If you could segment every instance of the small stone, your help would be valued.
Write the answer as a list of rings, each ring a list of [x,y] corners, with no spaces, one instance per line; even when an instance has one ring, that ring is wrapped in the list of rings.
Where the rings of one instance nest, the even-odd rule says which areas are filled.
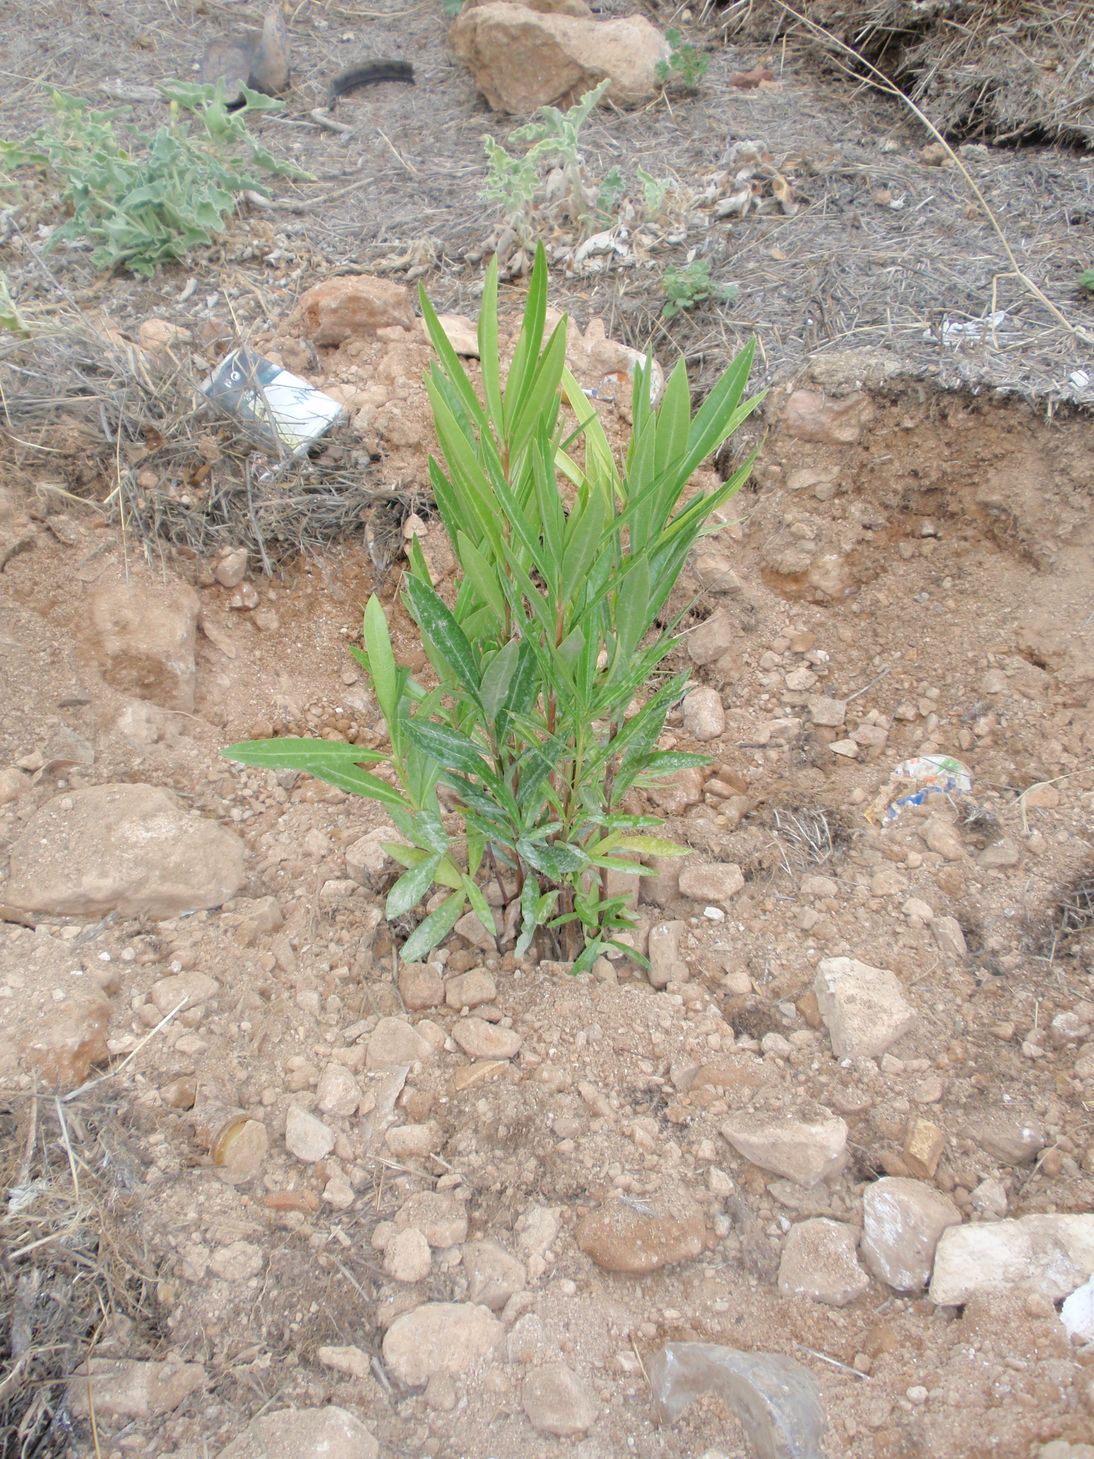
[[[254,1419],[240,1435],[219,1452],[217,1459],[378,1459],[379,1447],[373,1434],[349,1411],[334,1405],[315,1408],[285,1409],[264,1412]]]
[[[965,858],[965,851],[959,835],[953,823],[944,817],[936,815],[929,818],[921,832],[924,841],[928,848],[948,861],[956,861]]]
[[[351,1071],[342,1064],[332,1060],[325,1068],[319,1078],[316,1093],[318,1107],[323,1113],[339,1117],[348,1117],[356,1113],[361,1101],[360,1087]]]
[[[705,742],[719,738],[725,732],[726,718],[721,696],[715,688],[701,685],[691,690],[683,701],[683,725],[685,732],[698,741]]]
[[[813,985],[820,1012],[837,1058],[868,1058],[880,1056],[911,1029],[917,1017],[904,998],[900,982],[891,971],[873,967],[849,956],[821,960]]]
[[[967,945],[964,933],[957,919],[951,916],[935,917],[930,926],[936,943],[943,955],[955,960],[963,960],[967,954]]]
[[[452,1030],[452,1036],[461,1049],[472,1058],[487,1060],[512,1059],[519,1051],[523,1042],[515,1031],[476,1017],[467,1017],[457,1021]]]
[[[831,742],[828,746],[829,751],[838,756],[850,759],[857,759],[859,752],[859,745],[853,740],[847,738]]]
[[[435,1120],[392,1127],[385,1133],[384,1141],[388,1151],[394,1158],[402,1160],[423,1159],[438,1152],[444,1144],[444,1135]]]
[[[822,696],[812,696],[806,701],[813,723],[819,726],[838,727],[844,725],[846,714],[846,700]]]
[[[394,1217],[395,1229],[401,1230],[413,1227],[420,1231],[433,1248],[443,1249],[459,1245],[467,1239],[468,1220],[465,1205],[449,1193],[437,1191],[420,1191],[409,1197]]]
[[[463,938],[470,946],[487,955],[497,954],[497,944],[496,939],[483,924],[474,912],[468,912],[459,918],[453,929],[454,933]]]
[[[697,628],[687,634],[684,641],[689,656],[696,665],[702,667],[715,662],[734,646],[739,636],[739,629],[734,615],[726,611],[718,611]]]
[[[220,558],[213,569],[213,575],[219,585],[232,590],[240,585],[246,576],[248,565],[248,554],[246,548],[239,548],[228,551]]]
[[[965,1133],[991,1155],[1009,1165],[1019,1166],[1034,1158],[1048,1143],[1044,1130],[1038,1121],[1003,1109],[991,1111],[967,1125]]]
[[[349,846],[345,853],[346,869],[350,878],[365,886],[374,888],[392,862],[383,846],[384,842],[399,841],[398,833],[393,826],[381,826],[370,831]]]
[[[793,1226],[787,1236],[779,1266],[778,1287],[784,1295],[799,1296],[834,1307],[844,1307],[864,1294],[869,1287],[869,1278],[859,1263],[856,1253],[854,1232],[848,1224],[824,1218],[802,1220]]]
[[[492,1241],[483,1240],[470,1243],[463,1250],[463,1268],[468,1280],[468,1297],[471,1302],[482,1305],[498,1313],[515,1293],[525,1288],[527,1279],[524,1264],[517,1258]]]
[[[931,1121],[916,1119],[909,1124],[906,1134],[902,1153],[905,1166],[913,1176],[924,1179],[933,1178],[945,1146],[945,1137],[943,1131]]]
[[[643,1274],[698,1256],[705,1247],[707,1232],[701,1209],[682,1187],[639,1201],[614,1195],[579,1220],[575,1235],[577,1246],[605,1270],[632,1274]]]
[[[868,1184],[863,1195],[863,1218],[862,1253],[867,1266],[879,1279],[899,1292],[921,1292],[930,1279],[936,1246],[944,1230],[961,1222],[961,1213],[955,1204],[937,1189],[922,1182],[896,1177],[886,1177]]]
[[[681,894],[692,900],[726,908],[745,886],[745,880],[741,867],[734,863],[700,863],[686,865],[680,873],[679,886]]]
[[[430,1274],[432,1263],[429,1243],[421,1231],[414,1227],[407,1227],[394,1234],[384,1249],[384,1270],[387,1275],[400,1282],[410,1284],[422,1281]]]
[[[1003,838],[988,845],[979,853],[977,860],[980,865],[986,869],[1013,867],[1019,864],[1021,857],[1020,849],[1013,841]]]
[[[405,1007],[411,1011],[419,1011],[442,1004],[445,1000],[445,985],[442,976],[433,966],[423,963],[400,963],[398,978],[399,993]]]
[[[648,955],[650,964],[648,975],[651,986],[660,989],[666,987],[668,983],[687,981],[689,974],[688,964],[680,957],[680,940],[687,926],[683,921],[675,920],[655,925],[650,929]]]
[[[1008,1208],[1007,1189],[999,1179],[989,1177],[979,1183],[970,1193],[970,1202],[974,1211],[984,1220],[999,1220],[1006,1217]]]
[[[179,1008],[194,1008],[213,998],[220,988],[217,982],[207,975],[195,970],[189,970],[180,974],[159,980],[151,987],[150,994],[153,1003],[160,1014],[165,1015]]]
[[[9,804],[31,786],[31,777],[13,766],[0,768],[0,807]]]
[[[90,1410],[89,1397],[93,1400],[96,1417],[100,1420],[138,1420],[173,1412],[188,1397],[205,1386],[206,1372],[201,1364],[145,1361],[122,1358],[95,1357],[78,1367],[68,1389],[68,1401],[72,1414],[82,1419],[87,1417]]]
[[[322,1365],[358,1379],[368,1378],[371,1373],[371,1361],[369,1355],[359,1347],[348,1345],[346,1346],[324,1346],[317,1349],[316,1357]]]
[[[234,1281],[248,1280],[259,1275],[266,1261],[262,1249],[253,1243],[241,1239],[218,1249],[210,1259],[210,1269],[218,1276],[225,1280]]]
[[[797,1116],[746,1111],[733,1113],[721,1126],[721,1135],[743,1156],[752,1163],[804,1186],[813,1186],[837,1173],[846,1163],[847,1123],[820,1105]]]
[[[531,1369],[522,1386],[522,1405],[532,1427],[539,1433],[572,1438],[587,1432],[595,1422],[600,1412],[599,1405],[568,1366],[561,1362],[553,1362]]]
[[[504,1335],[502,1323],[484,1306],[475,1304],[438,1302],[425,1304],[397,1318],[384,1337],[382,1350],[385,1363],[396,1380],[410,1386],[423,1386],[436,1372],[459,1374],[492,1352]]]
[[[291,1104],[287,1112],[285,1138],[287,1150],[297,1158],[307,1163],[315,1163],[329,1155],[335,1144],[335,1134],[328,1126],[300,1105]]]
[[[433,1045],[405,1020],[393,1017],[382,1017],[370,1037],[366,1054],[366,1067],[371,1070],[427,1062],[434,1057]]]
[[[1022,1218],[954,1226],[943,1232],[938,1244],[929,1296],[939,1306],[961,1306],[976,1292],[1034,1290],[1055,1302],[1070,1294],[1094,1272],[1094,1214],[1033,1214]]]
[[[444,1000],[449,1007],[454,1009],[471,1008],[494,1001],[497,995],[497,988],[493,977],[484,969],[472,969],[465,973],[449,978],[444,985]]]

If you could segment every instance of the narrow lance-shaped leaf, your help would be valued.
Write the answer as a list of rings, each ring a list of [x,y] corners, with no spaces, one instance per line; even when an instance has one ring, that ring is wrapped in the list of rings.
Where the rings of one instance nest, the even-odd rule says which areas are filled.
[[[406,578],[406,592],[412,613],[424,636],[436,646],[449,670],[472,698],[478,703],[480,675],[476,656],[467,637],[451,612],[435,590],[414,576]]]

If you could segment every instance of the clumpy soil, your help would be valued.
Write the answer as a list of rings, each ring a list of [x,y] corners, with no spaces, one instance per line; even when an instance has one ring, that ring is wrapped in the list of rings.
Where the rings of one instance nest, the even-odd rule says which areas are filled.
[[[194,713],[141,709],[102,681],[90,650],[86,599],[110,575],[148,571],[144,550],[27,456],[0,487],[23,536],[0,576],[0,765],[23,768],[23,792],[0,808],[0,845],[9,846],[38,807],[67,789],[114,781],[151,782],[240,833],[248,850],[246,886],[225,908],[161,921],[0,921],[2,990],[43,942],[110,994],[112,1078],[78,1101],[65,1135],[111,1208],[112,1278],[70,1355],[199,1363],[203,1382],[177,1406],[87,1421],[53,1393],[63,1419],[37,1453],[214,1455],[262,1411],[338,1404],[361,1418],[386,1454],[458,1459],[743,1456],[747,1440],[730,1407],[707,1396],[671,1428],[655,1424],[646,1367],[665,1341],[698,1340],[793,1356],[820,1384],[830,1459],[1025,1459],[1050,1440],[1088,1441],[1094,1429],[1094,1366],[1066,1337],[1052,1301],[1013,1290],[945,1310],[876,1282],[841,1309],[780,1291],[779,1262],[792,1223],[822,1215],[861,1229],[863,1188],[880,1175],[912,1175],[904,1143],[917,1120],[937,1127],[944,1150],[930,1179],[968,1219],[1094,1209],[1094,843],[1094,591],[1089,423],[1074,408],[939,388],[937,377],[991,379],[992,356],[926,374],[918,334],[897,374],[846,348],[805,366],[817,338],[776,330],[782,373],[764,411],[760,465],[680,585],[690,607],[679,657],[723,702],[725,731],[700,744],[677,711],[665,742],[711,755],[709,770],[650,797],[696,858],[739,866],[745,885],[719,916],[679,893],[670,876],[643,883],[640,927],[679,923],[680,964],[662,990],[622,959],[576,980],[556,963],[516,962],[453,937],[437,959],[446,978],[485,968],[494,989],[472,1012],[520,1041],[513,1058],[471,1059],[451,1037],[461,1007],[407,1008],[399,978],[399,931],[382,919],[386,879],[354,851],[379,814],[314,781],[229,766],[216,751],[233,740],[276,732],[378,738],[378,711],[350,655],[365,597],[377,589],[394,610],[398,652],[420,653],[364,533],[290,564],[236,607],[200,558],[150,551],[165,597],[189,580],[202,598]],[[503,1311],[505,1333],[493,1359],[416,1389],[393,1380],[382,1358],[383,1333],[408,1309],[473,1296],[474,1244],[488,1240],[520,1259],[523,1274]],[[917,1017],[882,1059],[836,1060],[812,990],[818,961],[835,955],[894,971]],[[819,1104],[848,1121],[850,1160],[831,1180],[807,1188],[749,1164],[720,1133],[738,1108],[799,1112]],[[702,1251],[643,1276],[601,1270],[577,1245],[581,1220],[613,1198],[640,1215],[683,1201],[702,1218]],[[958,756],[972,773],[971,793],[879,823],[867,814],[901,761],[933,752]],[[300,261],[244,317],[274,345],[294,293],[392,228],[356,219],[353,248],[295,233]],[[527,1372],[563,1360],[597,1408],[587,1433],[556,1439],[533,1430],[521,1401]],[[387,1257],[400,1212],[423,1191],[439,1194],[448,1222],[419,1281],[400,1281]],[[802,440],[782,413],[795,383],[840,396],[859,389],[854,438],[838,445]],[[454,189],[433,220],[457,261],[433,260],[430,289],[458,302],[474,285],[466,220],[474,188]],[[265,1125],[270,1145],[253,1178],[232,1184],[210,1150],[209,1125],[237,1109]],[[131,327],[153,312],[189,325],[181,271],[147,285],[97,284],[113,315]],[[404,1081],[369,1066],[368,1044],[380,1018],[408,1020],[431,1045]],[[398,439],[378,441],[387,481],[420,486],[430,429],[419,398]],[[82,13],[46,39],[40,18],[25,74],[69,65],[82,31],[100,36],[102,16]],[[681,323],[698,383],[743,335],[737,322]],[[458,99],[467,172],[483,126],[470,86],[439,46],[425,64]],[[291,1105],[318,1113],[335,1141],[317,1160],[290,1153],[284,1134]],[[611,308],[586,291],[584,311],[650,321],[661,304],[650,284],[622,287]],[[13,1084],[4,1117],[13,1132],[12,1187],[26,1174],[27,1092]],[[212,978],[204,1000],[164,1023],[163,979]],[[333,1068],[349,1071],[361,1093],[355,1112],[319,1108]],[[696,1081],[698,1068],[747,1067],[741,1086]],[[331,8],[325,55],[356,17]],[[203,300],[217,294],[217,267],[195,262]],[[169,39],[182,54],[201,28],[195,17]],[[161,46],[169,23],[158,11],[146,34]],[[689,652],[700,629],[718,652]],[[72,736],[94,761],[72,765]],[[427,548],[442,549],[426,507]],[[255,295],[232,273],[232,298]],[[9,996],[9,1029],[26,1033]],[[418,7],[406,34],[427,31]]]

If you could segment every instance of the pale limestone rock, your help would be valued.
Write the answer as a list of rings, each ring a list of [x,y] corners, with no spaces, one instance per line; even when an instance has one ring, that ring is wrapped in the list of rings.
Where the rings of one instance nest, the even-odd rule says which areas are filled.
[[[884,1283],[901,1292],[921,1292],[930,1279],[936,1247],[944,1230],[961,1222],[961,1212],[948,1197],[931,1185],[899,1177],[886,1177],[868,1184],[863,1195],[864,1222],[861,1249],[866,1265]]]
[[[436,1373],[459,1374],[491,1354],[504,1335],[503,1325],[485,1306],[469,1303],[434,1302],[424,1304],[397,1318],[388,1329],[381,1346],[385,1363],[397,1381],[414,1387],[424,1385]]]
[[[328,1126],[300,1105],[292,1104],[287,1111],[285,1136],[286,1146],[290,1153],[305,1163],[314,1163],[325,1158],[334,1147],[335,1134]]]
[[[873,967],[850,957],[834,957],[820,961],[814,983],[814,992],[837,1059],[879,1057],[912,1028],[916,1019],[915,1012],[904,998],[901,983],[891,971]]]
[[[596,1421],[600,1411],[599,1404],[569,1367],[560,1361],[534,1367],[525,1378],[521,1395],[522,1405],[532,1427],[539,1433],[566,1438],[574,1438],[588,1431]]]
[[[820,1105],[796,1115],[742,1111],[733,1113],[721,1126],[721,1134],[738,1152],[752,1163],[804,1186],[813,1186],[835,1174],[843,1168],[847,1158],[847,1123]]]
[[[93,651],[106,683],[117,689],[166,708],[190,713],[194,710],[196,632],[200,601],[195,590],[183,582],[150,582],[138,577],[108,581],[93,589],[86,609]]]
[[[929,1292],[931,1300],[939,1306],[963,1305],[974,1293],[1031,1288],[1054,1301],[1071,1294],[1094,1270],[1094,1214],[1034,1214],[1017,1219],[953,1226],[943,1232],[936,1249],[934,1269]]]
[[[779,1267],[778,1286],[783,1295],[800,1296],[829,1306],[844,1307],[861,1296],[869,1289],[869,1278],[857,1260],[854,1233],[848,1224],[824,1218],[813,1218],[796,1223],[787,1235]]]
[[[349,1411],[334,1405],[305,1409],[284,1409],[264,1412],[254,1419],[241,1434],[220,1451],[216,1459],[378,1459],[379,1447],[373,1433]]]

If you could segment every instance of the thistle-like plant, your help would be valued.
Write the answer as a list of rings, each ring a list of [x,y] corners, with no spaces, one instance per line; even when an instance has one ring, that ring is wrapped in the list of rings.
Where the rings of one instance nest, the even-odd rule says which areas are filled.
[[[426,380],[441,456],[428,464],[436,504],[459,565],[453,586],[441,596],[414,541],[403,599],[418,628],[436,682],[426,685],[396,662],[384,608],[374,595],[364,611],[363,647],[352,650],[369,677],[390,741],[387,753],[320,740],[276,739],[233,745],[224,754],[245,764],[303,770],[384,805],[402,839],[386,848],[406,869],[386,897],[389,919],[408,913],[438,890],[400,955],[419,960],[446,936],[466,909],[521,954],[538,938],[581,971],[631,926],[626,897],[609,888],[608,873],[641,874],[643,857],[680,854],[657,818],[634,811],[630,794],[704,758],[657,748],[666,716],[687,690],[687,675],[667,669],[675,622],[658,627],[689,551],[714,514],[747,480],[752,458],[716,489],[687,494],[692,475],[758,405],[760,396],[744,399],[753,347],[738,354],[693,418],[683,361],[671,372],[658,407],[651,405],[649,363],[634,374],[632,435],[622,464],[617,463],[597,413],[565,365],[566,319],[546,337],[547,265],[540,248],[531,277],[522,327],[505,374],[499,346],[496,267],[487,272],[478,329],[482,394],[476,390],[423,291],[421,307],[437,357]],[[498,923],[484,887],[489,878],[507,904]]]

